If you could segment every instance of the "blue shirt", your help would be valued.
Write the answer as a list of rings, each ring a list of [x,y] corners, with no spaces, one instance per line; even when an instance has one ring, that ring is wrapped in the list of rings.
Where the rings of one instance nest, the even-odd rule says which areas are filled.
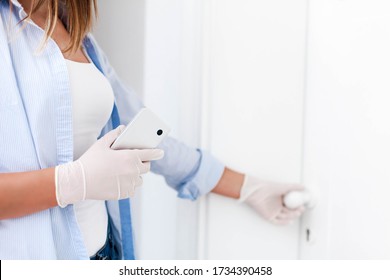
[[[23,26],[17,23],[26,16],[18,1],[12,0],[13,8],[11,14],[9,0],[0,0],[0,173],[23,172],[53,167],[73,160],[73,148],[72,111],[69,79],[66,64],[60,49],[51,38],[43,50],[38,51],[44,35],[43,30],[31,22]],[[73,205],[64,208],[56,207],[19,218],[0,221],[0,259],[89,259],[74,213]],[[207,152],[189,147],[175,139],[167,137],[160,146],[166,152],[163,159],[152,163],[152,171],[165,177],[167,184],[177,191],[179,197],[195,200],[199,195],[207,193],[216,185],[222,175],[224,166]],[[143,105],[134,92],[123,85],[92,36],[88,34],[83,43],[88,55],[109,81],[114,91],[115,103],[111,118],[102,131],[102,135],[120,124],[127,124]],[[124,259],[133,259],[134,255],[129,198],[121,201],[106,201],[108,212],[113,222],[113,233],[115,241],[120,249],[120,256]]]

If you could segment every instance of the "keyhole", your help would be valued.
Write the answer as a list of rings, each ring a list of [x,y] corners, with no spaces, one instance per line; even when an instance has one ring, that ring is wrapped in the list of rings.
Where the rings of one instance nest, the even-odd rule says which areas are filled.
[[[306,229],[306,241],[309,242],[310,242],[310,229]]]

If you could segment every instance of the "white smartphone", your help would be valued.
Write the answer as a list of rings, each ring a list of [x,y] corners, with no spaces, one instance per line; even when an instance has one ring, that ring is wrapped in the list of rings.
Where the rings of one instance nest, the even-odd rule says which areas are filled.
[[[116,150],[121,149],[149,149],[156,148],[159,144],[170,132],[170,128],[158,117],[148,108],[143,108],[132,120],[126,127],[124,131],[120,134],[111,146],[111,148]]]

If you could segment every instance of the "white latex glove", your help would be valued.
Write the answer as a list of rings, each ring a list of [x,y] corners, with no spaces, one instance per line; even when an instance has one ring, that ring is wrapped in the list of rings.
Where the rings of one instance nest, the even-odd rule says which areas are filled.
[[[122,150],[114,150],[109,147],[120,134],[124,130],[125,126],[121,125],[116,129],[111,131],[97,141],[76,161],[57,166],[55,169],[56,185],[56,196],[59,207],[64,207],[70,204],[87,199],[98,200],[117,200],[130,197],[134,195],[135,187],[142,184],[142,178],[140,175],[146,173],[150,170],[150,161],[163,158],[164,152],[160,149],[150,149],[134,150],[130,149]]]
[[[263,181],[249,175],[245,175],[244,182],[240,194],[240,202],[245,202],[255,210],[259,214],[267,220],[275,224],[288,224],[301,215],[305,210],[304,205],[295,209],[290,209],[284,206],[283,201],[283,196],[289,192],[295,190],[303,190],[304,186],[297,184],[286,184]]]

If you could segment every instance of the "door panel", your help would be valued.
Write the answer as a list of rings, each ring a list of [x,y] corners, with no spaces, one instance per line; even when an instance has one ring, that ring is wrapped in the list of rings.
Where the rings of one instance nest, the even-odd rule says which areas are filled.
[[[390,257],[390,205],[388,201],[390,194],[390,109],[390,35],[389,2],[376,0],[344,1],[332,0],[328,1],[312,0],[310,4],[308,73],[305,146],[305,182],[316,191],[319,202],[317,206],[304,220],[302,230],[310,229],[312,241],[302,240],[302,258],[361,259]]]
[[[250,173],[263,179],[290,182],[300,182],[301,176],[305,49],[306,1],[213,0],[209,2],[207,40],[209,55],[207,74],[208,78],[204,103],[207,108],[204,131],[206,135],[208,147],[215,155],[229,166],[241,171]],[[298,257],[299,226],[297,221],[294,225],[284,227],[272,225],[260,218],[250,209],[234,200],[227,199],[211,194],[204,203],[205,239],[205,257],[211,259],[294,259]]]

